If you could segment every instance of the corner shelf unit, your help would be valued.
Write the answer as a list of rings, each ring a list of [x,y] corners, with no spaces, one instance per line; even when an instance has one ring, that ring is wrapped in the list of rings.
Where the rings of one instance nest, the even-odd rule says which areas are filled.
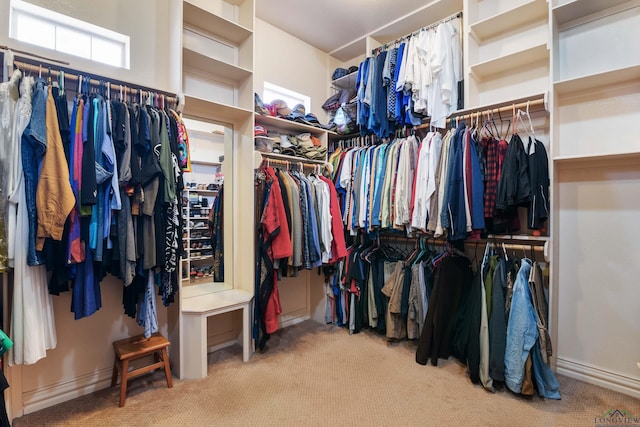
[[[262,115],[255,112],[254,119],[256,125],[262,125],[269,131],[274,131],[280,134],[289,135],[295,135],[303,133],[309,133],[319,139],[321,144],[320,147],[324,148],[328,147],[329,134],[333,132],[317,127],[294,121],[272,116]],[[276,153],[266,153],[255,150],[263,157],[292,162],[294,164],[298,162],[323,164],[327,158],[326,153],[323,159],[309,159],[305,157],[287,155]]]
[[[253,221],[253,171],[244,167],[243,160],[253,155],[254,95],[254,58],[255,0],[181,0],[179,10],[181,26],[178,54],[180,59],[180,78],[184,98],[183,115],[185,119],[193,119],[194,133],[201,124],[222,126],[221,142],[223,153],[201,147],[203,153],[216,152],[214,157],[200,159],[203,164],[214,165],[213,160],[224,159],[221,168],[228,190],[224,194],[224,283],[214,283],[208,272],[192,280],[190,274],[191,265],[202,266],[213,264],[212,248],[191,248],[191,243],[204,243],[208,237],[208,227],[188,228],[189,221],[208,223],[206,219],[191,215],[192,208],[188,205],[182,214],[186,216],[185,239],[187,257],[180,262],[181,268],[186,270],[187,278],[183,281],[181,273],[179,300],[176,308],[170,308],[170,325],[169,338],[172,343],[170,351],[175,373],[179,378],[185,372],[194,350],[186,347],[188,342],[206,340],[202,348],[236,339],[243,329],[235,326],[228,329],[228,322],[211,322],[201,336],[188,328],[190,312],[189,307],[222,293],[247,292],[250,299],[253,294],[253,267],[236,261],[236,252],[253,253],[253,227],[244,226]],[[217,193],[208,190],[186,189],[186,196],[194,193],[212,200]],[[208,215],[210,205],[200,208],[201,216]]]
[[[640,29],[640,0],[610,1],[574,0],[552,7],[552,25],[559,30],[553,41],[553,71],[552,75],[555,111],[559,122],[554,128],[554,137],[558,143],[554,145],[553,159],[565,168],[572,160],[583,162],[587,159],[618,159],[626,153],[635,157],[640,150],[640,142],[630,124],[640,121]],[[615,46],[615,49],[601,49],[597,51],[598,61],[593,60],[595,42],[599,46]],[[616,129],[615,144],[605,143],[611,136],[610,129]],[[621,56],[620,51],[629,53]]]

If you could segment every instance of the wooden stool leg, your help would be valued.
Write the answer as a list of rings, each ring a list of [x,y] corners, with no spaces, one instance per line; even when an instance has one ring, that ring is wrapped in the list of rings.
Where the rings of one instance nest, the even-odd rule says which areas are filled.
[[[117,382],[118,370],[118,362],[117,355],[115,359],[114,358],[114,363],[112,376],[111,387],[115,386]]]
[[[129,363],[127,359],[125,359],[122,363],[121,385],[120,396],[119,407],[123,407],[125,404],[126,395],[128,379],[128,363]]]
[[[164,362],[164,367],[166,379],[168,387],[168,388],[172,388],[172,375],[170,370],[169,359],[167,349],[165,346],[162,350],[162,358]]]

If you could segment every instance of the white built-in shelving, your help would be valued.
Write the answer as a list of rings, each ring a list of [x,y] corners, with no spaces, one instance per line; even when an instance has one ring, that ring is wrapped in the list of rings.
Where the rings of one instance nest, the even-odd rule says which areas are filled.
[[[510,99],[525,97],[532,93],[544,92],[548,89],[549,61],[549,48],[548,3],[544,0],[516,0],[512,1],[498,0],[490,2],[483,0],[467,0],[464,23],[464,54],[465,74],[468,78],[465,82],[465,107],[471,107],[504,102]]]
[[[253,227],[242,226],[253,222],[253,171],[242,166],[242,160],[253,155],[253,136],[254,118],[253,105],[255,0],[181,0],[182,29],[180,42],[182,91],[184,96],[183,117],[190,133],[192,160],[198,162],[207,180],[196,180],[207,184],[214,181],[214,174],[207,174],[204,169],[212,167],[224,175],[224,252],[224,281],[216,282],[208,272],[194,278],[189,274],[192,265],[201,268],[213,264],[212,249],[204,249],[209,227],[189,227],[189,222],[208,221],[190,214],[192,208],[202,216],[210,211],[210,206],[189,205],[182,213],[186,218],[185,255],[180,264],[187,274],[181,282],[178,309],[169,313],[173,323],[169,336],[172,345],[171,356],[175,372],[180,376],[189,360],[188,353],[194,349],[183,348],[191,331],[185,329],[185,315],[191,314],[188,308],[197,302],[193,299],[200,299],[217,292],[246,292],[250,298],[253,294],[253,268],[235,262],[235,247],[253,253]],[[236,338],[241,328],[233,327],[229,330],[210,322],[209,338],[217,342],[227,342]],[[187,196],[194,194],[212,203],[218,192],[202,189],[188,189]]]

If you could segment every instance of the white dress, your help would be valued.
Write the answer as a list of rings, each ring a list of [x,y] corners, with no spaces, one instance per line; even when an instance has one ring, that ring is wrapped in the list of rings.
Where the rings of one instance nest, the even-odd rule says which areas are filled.
[[[28,238],[29,229],[24,176],[21,162],[17,162],[21,171],[16,191],[11,195],[10,202],[17,205],[17,217],[15,233],[13,308],[11,322],[11,335],[14,344],[10,351],[9,364],[33,364],[46,356],[46,350],[55,348],[57,343],[52,300],[48,291],[46,265],[32,266],[27,266]],[[19,110],[18,114],[31,116],[31,99],[33,83],[33,78],[27,77],[21,81],[21,98],[18,103]],[[22,132],[14,134],[14,143],[19,148],[14,151],[14,156],[20,156]]]

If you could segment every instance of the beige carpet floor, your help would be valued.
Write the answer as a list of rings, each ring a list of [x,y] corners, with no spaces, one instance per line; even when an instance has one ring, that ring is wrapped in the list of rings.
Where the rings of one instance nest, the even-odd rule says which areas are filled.
[[[343,329],[307,321],[280,331],[273,336],[265,353],[255,354],[248,363],[242,364],[240,347],[233,347],[210,354],[208,377],[202,380],[175,381],[173,389],[167,389],[163,374],[157,372],[131,381],[125,408],[118,408],[118,387],[106,389],[14,420],[14,427],[44,425],[87,426],[440,426],[594,426],[594,418],[611,409],[624,409],[633,415],[640,416],[640,400],[560,376],[562,401],[548,401],[535,397],[526,399],[507,392],[491,393],[470,383],[464,367],[453,361],[443,361],[436,367],[415,364],[415,344],[408,342],[388,343],[384,338],[370,333],[350,335]]]

